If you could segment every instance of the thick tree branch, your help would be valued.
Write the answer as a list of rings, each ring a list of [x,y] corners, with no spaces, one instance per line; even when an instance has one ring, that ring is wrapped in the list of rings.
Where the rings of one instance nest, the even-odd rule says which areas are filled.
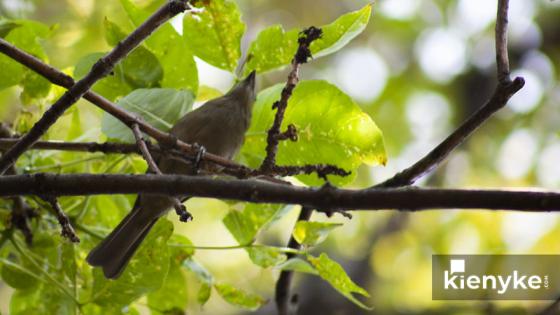
[[[161,175],[163,174],[157,165],[152,156],[144,139],[141,131],[138,125],[136,123],[131,127],[138,147],[141,152],[143,157],[147,163],[150,171],[155,174]],[[182,202],[176,197],[172,197],[174,209],[182,222],[187,222],[191,220],[192,216],[186,209]]]
[[[35,124],[28,133],[21,138],[19,142],[7,151],[0,159],[0,174],[3,174],[10,166],[14,164],[18,157],[22,154],[48,130],[69,107],[73,104],[89,90],[93,84],[111,72],[112,68],[156,29],[172,17],[181,12],[187,9],[187,1],[182,1],[174,0],[166,3],[128,36],[118,44],[113,50],[96,62],[88,74],[82,79],[77,82],[60,98],[51,106]]]
[[[160,194],[172,196],[184,195],[224,199],[229,199],[259,203],[298,204],[316,209],[359,210],[402,209],[402,211],[449,208],[454,209],[479,209],[537,211],[560,211],[560,192],[525,190],[481,190],[404,188],[392,189],[370,189],[354,190],[334,188],[329,189],[300,187],[252,180],[224,179],[216,179],[203,176],[169,175],[156,175],[72,174],[66,175],[60,174],[39,173],[0,177],[0,196],[31,195],[45,196],[115,194]]]
[[[497,16],[495,33],[496,45],[497,74],[498,84],[491,99],[468,119],[457,129],[435,148],[412,166],[400,172],[393,177],[375,186],[375,188],[388,187],[397,187],[411,185],[420,178],[429,173],[448,157],[450,153],[454,150],[480,126],[492,116],[496,112],[505,106],[511,97],[524,86],[525,82],[523,78],[517,77],[512,81],[510,78],[508,55],[507,50],[507,20],[508,0],[500,0],[498,4]]]

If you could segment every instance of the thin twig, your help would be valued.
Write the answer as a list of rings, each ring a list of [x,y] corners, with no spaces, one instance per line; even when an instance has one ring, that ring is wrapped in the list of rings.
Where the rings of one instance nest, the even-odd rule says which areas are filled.
[[[42,199],[49,203],[55,212],[59,223],[61,227],[61,235],[69,240],[74,243],[79,243],[80,240],[71,224],[70,220],[66,214],[62,209],[56,197],[48,196],[43,196]]]
[[[149,150],[145,140],[143,138],[142,133],[140,129],[138,124],[132,124],[132,131],[136,140],[136,143],[144,158],[148,165],[149,170],[153,173],[159,175],[164,175],[161,171],[154,160]],[[188,212],[183,204],[179,199],[175,197],[170,197],[173,201],[173,205],[176,212],[182,222],[187,222],[192,220],[192,215]]]
[[[89,90],[94,83],[110,73],[114,66],[162,24],[177,14],[187,9],[186,1],[179,1],[175,0],[166,3],[128,36],[116,45],[114,49],[95,63],[89,73],[75,84],[46,111],[30,130],[27,134],[20,138],[20,141],[8,150],[0,159],[0,174],[2,174],[35,142],[60,118],[65,111]]]
[[[278,315],[291,315],[296,313],[298,298],[296,294],[292,295],[290,293],[291,282],[292,282],[294,272],[292,271],[285,270],[281,272],[276,284],[275,295],[275,299]],[[307,221],[310,219],[313,209],[302,207],[296,223],[300,221]],[[298,250],[302,247],[293,236],[291,236],[287,247],[293,249]],[[292,253],[287,253],[287,259],[293,258],[296,255]]]
[[[511,97],[516,93],[524,86],[525,82],[523,78],[518,77],[511,81],[510,74],[507,47],[507,20],[508,0],[500,0],[498,4],[497,16],[495,33],[496,41],[496,49],[497,71],[498,83],[491,99],[476,112],[434,149],[410,167],[398,173],[391,178],[381,183],[374,186],[374,188],[398,187],[412,185],[420,178],[429,173],[438,166],[461,144],[480,126],[485,122],[496,112],[505,106]]]
[[[495,32],[496,58],[497,74],[498,82],[502,84],[507,84],[511,82],[509,61],[508,54],[507,35],[509,0],[499,0],[496,19]]]
[[[487,190],[408,188],[361,189],[357,190],[333,188],[328,190],[290,185],[278,184],[254,180],[224,179],[201,176],[173,175],[167,174],[159,175],[89,174],[64,174],[39,173],[33,174],[6,176],[0,177],[0,196],[31,195],[43,196],[47,195],[66,196],[106,194],[154,194],[174,196],[187,196],[237,200],[257,203],[300,204],[314,209],[347,210],[358,210],[402,209],[400,211],[412,211],[426,209],[481,209],[560,212],[560,192],[527,190]]]
[[[294,125],[283,133],[280,130],[288,103],[290,97],[299,80],[298,75],[301,64],[305,63],[312,57],[308,46],[315,40],[322,36],[322,30],[313,26],[301,32],[298,41],[299,45],[292,61],[292,68],[290,72],[285,86],[282,91],[280,100],[273,103],[273,109],[276,109],[275,117],[272,125],[268,131],[267,137],[266,156],[261,165],[259,170],[266,171],[271,171],[276,165],[276,157],[279,141],[287,139],[296,139],[297,135]]]
[[[143,136],[138,124],[132,124],[132,131],[136,140],[136,144],[140,151],[144,159],[148,163],[148,168],[152,173],[161,175],[162,173],[153,158],[147,146],[146,142],[143,138]]]

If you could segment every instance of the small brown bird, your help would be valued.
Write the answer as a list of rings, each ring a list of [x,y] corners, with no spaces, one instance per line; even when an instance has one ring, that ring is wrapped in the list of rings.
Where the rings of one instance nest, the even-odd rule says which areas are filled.
[[[256,97],[255,90],[255,72],[253,71],[248,77],[239,83],[223,96],[209,101],[199,108],[188,113],[179,120],[169,132],[186,143],[196,143],[204,147],[209,152],[230,159],[238,152],[244,141],[244,136],[250,124],[251,119],[252,107]],[[163,196],[145,195],[139,195],[132,210],[106,238],[89,253],[87,261],[90,265],[103,267],[104,275],[108,278],[115,279],[122,273],[134,253],[157,220],[173,207],[173,202],[171,198]],[[163,173],[176,174],[193,174],[193,165],[170,158],[160,158],[157,165]]]

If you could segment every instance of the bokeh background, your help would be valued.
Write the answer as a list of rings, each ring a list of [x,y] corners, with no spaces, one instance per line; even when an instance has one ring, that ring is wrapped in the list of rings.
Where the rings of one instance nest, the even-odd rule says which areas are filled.
[[[348,46],[335,54],[310,63],[303,68],[302,79],[320,78],[334,83],[355,99],[383,131],[389,160],[385,167],[362,168],[353,186],[360,187],[381,181],[411,164],[432,148],[489,98],[495,85],[493,24],[496,10],[496,0],[377,0],[368,28]],[[560,226],[557,214],[477,210],[473,211],[436,210],[409,214],[392,211],[358,212],[351,221],[336,216],[328,221],[343,222],[315,252],[325,251],[344,266],[351,277],[372,295],[366,303],[376,308],[370,314],[530,314],[550,302],[515,301],[501,302],[444,302],[431,300],[431,254],[560,254]],[[536,187],[557,190],[560,186],[560,87],[557,70],[560,66],[560,2],[547,0],[524,1],[512,0],[510,12],[510,58],[513,74],[524,76],[527,85],[510,102],[508,106],[487,122],[436,171],[419,184],[440,187]],[[0,14],[7,17],[35,19],[58,28],[45,43],[50,64],[69,71],[85,54],[109,49],[103,36],[103,17],[118,21],[126,19],[118,1],[100,0],[0,0]],[[341,14],[360,8],[369,1],[303,0],[293,1],[239,0],[244,22],[249,25],[244,40],[245,48],[262,28],[281,23],[286,29],[329,23]],[[263,270],[252,265],[243,250],[199,250],[196,256],[215,276],[271,298],[278,270]],[[228,209],[225,203],[215,200],[194,199],[187,203],[197,220],[193,223],[176,226],[176,232],[186,234],[197,246],[221,246],[235,243],[221,222]],[[365,314],[318,278],[297,274],[294,292],[299,293],[301,314]],[[37,108],[26,106],[22,114],[18,88],[0,91],[0,116],[3,121],[25,123],[22,116],[36,117],[43,103]],[[232,75],[198,60],[200,83],[227,91],[234,79]],[[79,104],[84,133],[82,140],[95,139],[100,133],[100,112],[81,100]],[[280,245],[287,242],[297,212],[294,208],[290,214],[272,227],[260,241]],[[245,314],[214,296],[204,308],[189,303],[189,314]],[[258,77],[261,89],[285,80],[287,73],[284,69]],[[0,312],[7,314],[11,289],[0,282]],[[65,139],[61,127],[48,134],[51,139]],[[274,314],[272,301],[257,314]],[[315,214],[314,220],[327,220],[323,215]],[[136,1],[143,5],[153,5],[153,1]],[[180,30],[179,17],[173,24]],[[52,171],[66,171],[62,166]]]

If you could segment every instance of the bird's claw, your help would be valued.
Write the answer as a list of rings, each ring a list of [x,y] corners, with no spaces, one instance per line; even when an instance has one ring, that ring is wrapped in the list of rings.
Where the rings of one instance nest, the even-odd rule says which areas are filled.
[[[199,143],[194,143],[193,146],[194,149],[197,150],[193,165],[193,170],[195,175],[199,173],[200,165],[203,156],[206,152],[206,150],[204,146],[197,144]]]

